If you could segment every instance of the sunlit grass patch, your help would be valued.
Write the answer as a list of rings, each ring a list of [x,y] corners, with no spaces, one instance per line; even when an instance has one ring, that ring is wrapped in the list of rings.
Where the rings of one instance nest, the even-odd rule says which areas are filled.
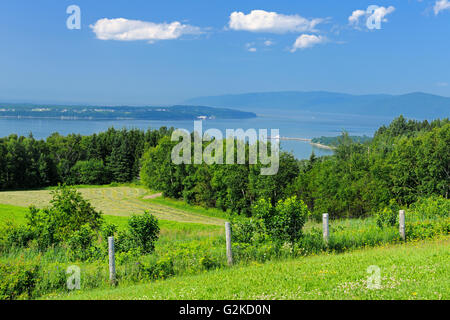
[[[150,201],[157,199],[146,200],[142,199],[153,192],[138,186],[95,187],[89,188],[83,185],[79,190],[83,197],[90,201],[93,206],[98,210],[102,211],[105,215],[124,216],[130,216],[133,214],[141,214],[145,211],[148,211],[160,219],[173,221],[219,225],[223,223],[217,212],[213,215],[210,210],[202,209],[194,209],[184,206],[173,205],[169,202],[161,203]],[[43,189],[45,190],[17,191],[0,192],[0,204],[24,207],[34,205],[39,208],[47,207],[51,198],[51,189]]]
[[[294,300],[311,299],[400,299],[404,300],[423,299],[450,299],[450,285],[448,278],[450,267],[448,260],[450,253],[450,237],[445,237],[437,240],[418,242],[402,245],[390,245],[382,247],[361,249],[343,254],[324,254],[279,262],[270,262],[253,266],[231,268],[208,272],[200,275],[175,277],[170,279],[132,286],[122,285],[114,289],[108,288],[93,290],[86,290],[67,295],[48,296],[47,298],[68,299],[226,299],[290,299]],[[376,289],[368,287],[370,273],[367,272],[368,267],[373,265],[380,267],[380,287]]]

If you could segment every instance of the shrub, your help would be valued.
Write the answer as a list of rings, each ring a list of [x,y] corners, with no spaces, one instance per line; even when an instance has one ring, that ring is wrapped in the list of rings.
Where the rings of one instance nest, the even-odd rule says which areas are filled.
[[[257,243],[265,240],[265,230],[264,223],[262,219],[252,218],[247,219],[247,218],[243,219],[235,218],[232,222],[232,241],[236,243]]]
[[[430,220],[411,222],[406,224],[406,235],[407,239],[430,239],[440,235],[448,235],[450,231],[450,217],[445,219],[435,220]]]
[[[27,215],[27,225],[30,227],[39,243],[41,250],[69,239],[73,233],[81,229],[83,225],[88,225],[93,230],[99,230],[103,222],[102,213],[95,210],[88,201],[86,201],[76,189],[65,186],[59,186],[56,190],[52,191],[51,207],[39,210],[31,206]]]
[[[86,225],[81,226],[80,230],[73,232],[69,239],[66,242],[68,246],[68,255],[71,260],[78,260],[85,261],[94,257],[100,255],[99,248],[95,247],[94,242],[97,237],[96,233],[92,230],[89,224],[84,224]]]
[[[388,206],[387,206],[376,214],[376,221],[377,225],[381,228],[388,226],[394,226],[398,224],[398,216],[400,207],[394,199],[391,199]]]
[[[117,225],[108,223],[104,225],[101,231],[101,233],[103,240],[107,240],[109,236],[110,237],[113,236],[117,233],[118,228]]]
[[[129,219],[128,224],[129,235],[131,240],[135,246],[141,249],[142,253],[147,254],[153,252],[155,244],[159,236],[160,229],[158,224],[158,220],[153,215],[146,211],[143,215],[134,215]]]
[[[173,261],[170,257],[166,256],[157,260],[156,258],[148,259],[145,261],[140,261],[136,263],[137,271],[134,277],[137,280],[148,280],[165,279],[174,275],[175,274],[174,269]]]
[[[445,198],[441,196],[433,196],[425,198],[420,198],[414,203],[410,206],[410,210],[414,213],[417,218],[433,219],[440,218],[448,218],[450,215],[450,200]]]
[[[307,207],[302,200],[297,200],[296,196],[283,200],[279,200],[275,208],[272,204],[264,199],[259,200],[253,209],[255,216],[263,221],[266,231],[274,240],[282,242],[289,242],[293,244],[301,238],[302,234],[302,229],[310,213]]]
[[[0,300],[5,300],[28,299],[32,298],[34,289],[38,280],[39,265],[33,262],[27,262],[20,261],[12,263],[6,263],[0,262]]]
[[[34,232],[29,226],[25,225],[21,225],[17,226],[9,222],[8,222],[3,226],[1,227],[0,234],[0,252],[6,252],[13,248],[21,248],[27,246],[29,242],[35,238]]]

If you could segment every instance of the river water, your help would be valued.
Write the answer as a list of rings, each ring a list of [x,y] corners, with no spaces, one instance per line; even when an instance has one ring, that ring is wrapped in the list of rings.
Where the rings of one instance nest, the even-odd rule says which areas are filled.
[[[224,136],[227,129],[237,129],[241,128],[245,130],[252,128],[256,130],[267,129],[270,136],[270,129],[279,129],[280,137],[311,138],[325,136],[338,136],[344,129],[351,135],[365,135],[372,136],[379,127],[384,124],[388,124],[393,118],[353,115],[309,113],[301,112],[279,112],[275,111],[260,113],[257,118],[240,120],[203,120],[203,130],[214,128],[221,130]],[[179,128],[193,131],[194,121],[161,121],[139,120],[120,120],[106,121],[84,120],[36,119],[0,119],[0,138],[12,134],[27,135],[31,132],[35,138],[40,139],[45,138],[55,131],[65,135],[72,133],[87,135],[104,131],[110,127],[121,128],[137,128],[141,129],[156,128],[163,126]],[[283,140],[280,147],[286,151],[291,151],[299,159],[309,158],[313,150],[317,156],[331,154],[332,151],[311,146],[308,142]]]

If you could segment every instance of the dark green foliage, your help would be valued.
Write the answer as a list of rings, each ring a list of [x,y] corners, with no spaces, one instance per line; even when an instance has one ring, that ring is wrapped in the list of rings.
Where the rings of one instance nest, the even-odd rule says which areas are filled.
[[[110,174],[109,170],[105,167],[102,160],[94,159],[84,161],[79,161],[71,168],[70,177],[67,182],[72,185],[84,184],[87,185],[100,184],[105,184],[111,181]]]
[[[3,229],[0,245],[2,251],[16,247],[20,248],[25,247],[32,243],[40,250],[44,251],[49,248],[62,243],[66,243],[75,250],[84,250],[91,246],[95,239],[103,221],[101,212],[97,212],[87,201],[82,198],[81,194],[74,189],[66,186],[59,186],[52,194],[51,206],[40,210],[33,206],[31,206],[26,216],[27,221],[26,225],[14,226],[8,223]]]
[[[387,127],[381,127],[376,133],[372,141],[357,142],[345,132],[335,139],[336,147],[334,155],[318,158],[312,155],[310,159],[298,161],[290,153],[280,152],[280,164],[278,174],[271,176],[260,176],[261,164],[229,165],[200,165],[190,164],[174,165],[171,161],[171,151],[176,143],[170,141],[169,137],[165,138],[156,146],[147,151],[142,160],[141,178],[144,184],[152,189],[162,191],[165,196],[184,199],[188,203],[221,209],[225,211],[251,217],[253,205],[261,198],[270,199],[274,207],[279,200],[294,196],[304,201],[317,221],[323,213],[329,213],[332,218],[340,218],[365,217],[382,211],[393,198],[401,206],[408,206],[422,196],[439,195],[448,199],[450,188],[450,124],[448,119],[423,122],[408,120],[400,116]],[[209,144],[204,142],[203,149]],[[249,147],[246,143],[247,152]]]
[[[64,137],[55,132],[45,140],[35,140],[31,134],[27,137],[12,135],[0,139],[0,190],[37,188],[56,185],[62,183],[71,185],[76,184],[107,184],[113,182],[126,182],[131,181],[138,177],[140,169],[140,160],[145,150],[150,147],[156,146],[159,140],[164,136],[170,135],[173,130],[163,127],[158,130],[150,130],[144,131],[135,129],[129,130],[125,129],[119,130],[112,128],[102,133],[85,136],[73,134]]]
[[[155,244],[159,237],[160,228],[159,227],[158,221],[153,215],[146,211],[141,215],[132,215],[129,219],[127,229],[118,231],[117,225],[105,225],[101,232],[104,243],[105,250],[107,250],[107,238],[111,236],[115,236],[115,246],[116,252],[129,253],[138,255],[145,254],[149,254],[153,252],[155,247]]]
[[[91,258],[99,257],[100,253],[99,249],[95,246],[95,242],[98,237],[96,232],[93,230],[89,224],[86,224],[81,226],[79,230],[73,232],[70,236],[66,241],[68,248],[68,254],[70,259],[76,261],[85,261]]]
[[[183,180],[185,176],[185,165],[176,165],[171,162],[171,152],[176,143],[171,141],[169,137],[165,137],[160,140],[158,145],[148,150],[143,156],[142,160],[141,179],[144,184],[151,189],[162,191],[165,196],[178,198],[181,197],[183,189]]]
[[[283,243],[288,242],[292,244],[296,243],[302,236],[302,229],[307,219],[310,214],[307,207],[302,200],[298,200],[295,196],[277,202],[276,206],[272,206],[271,202],[263,199],[260,199],[253,209],[254,216],[262,220],[264,224],[264,229],[266,233],[270,235],[273,240]]]
[[[328,212],[333,218],[356,217],[363,217],[380,212],[388,206],[392,198],[399,206],[406,206],[412,204],[420,197],[438,195],[448,199],[450,187],[450,124],[447,119],[429,122],[407,121],[402,117],[398,117],[387,127],[381,127],[376,133],[373,141],[368,144],[355,143],[344,133],[335,151],[335,155],[309,161],[301,168],[300,173],[295,182],[288,188],[305,202],[318,219],[322,213]]]
[[[226,211],[236,213],[247,216],[251,216],[251,208],[253,203],[260,198],[271,198],[274,204],[287,196],[286,189],[295,179],[299,172],[298,162],[291,154],[282,152],[280,156],[280,166],[277,174],[269,176],[261,176],[262,163],[248,165],[248,159],[249,143],[245,144],[247,164],[215,164],[211,165],[201,164],[184,164],[176,165],[171,162],[171,151],[178,142],[172,142],[169,137],[164,137],[156,147],[152,148],[145,153],[142,160],[141,179],[144,184],[151,189],[162,191],[166,197],[182,198],[190,204],[200,205],[208,207],[216,207]],[[237,142],[233,149],[235,160],[237,157]],[[226,158],[225,141],[222,141],[224,149],[224,162]],[[207,147],[209,143],[203,143],[203,149]]]
[[[398,218],[400,206],[398,205],[394,199],[392,199],[389,203],[389,205],[384,208],[376,214],[376,221],[377,225],[381,228],[388,226],[394,226],[398,224]]]
[[[432,196],[427,198],[421,197],[414,203],[409,208],[417,215],[423,219],[450,218],[450,200],[445,198],[441,196]]]
[[[131,239],[140,250],[145,254],[151,253],[154,249],[155,243],[158,239],[160,229],[158,225],[158,221],[153,215],[148,212],[144,212],[144,214],[140,215],[134,215],[130,218],[128,222],[129,228],[129,235]]]
[[[29,299],[33,298],[33,294],[34,288],[38,279],[38,274],[39,266],[32,262],[27,262],[20,261],[13,263],[6,263],[0,262],[0,300],[6,300]]]
[[[323,136],[319,138],[313,138],[312,141],[313,143],[317,143],[328,146],[336,146],[340,144],[340,140],[338,139],[341,137],[327,137]],[[359,143],[364,144],[372,141],[373,138],[365,135],[363,136],[349,136],[350,139],[355,143]]]

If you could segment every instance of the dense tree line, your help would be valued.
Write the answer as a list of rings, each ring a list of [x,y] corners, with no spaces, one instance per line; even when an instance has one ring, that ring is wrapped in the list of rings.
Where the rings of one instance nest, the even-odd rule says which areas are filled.
[[[167,138],[161,139],[160,143],[146,152],[143,158],[141,176],[143,181],[148,187],[162,191],[167,196],[183,199],[189,203],[212,207],[239,214],[251,215],[254,204],[260,199],[270,199],[273,205],[280,200],[293,196],[304,201],[310,210],[318,216],[326,211],[333,217],[356,217],[365,216],[376,212],[394,200],[400,205],[410,205],[420,196],[439,195],[448,198],[450,185],[450,124],[448,119],[432,121],[408,121],[401,116],[388,125],[381,127],[375,134],[373,140],[362,143],[356,142],[345,133],[340,137],[334,155],[318,158],[313,154],[309,160],[296,160],[290,153],[282,152],[280,156],[280,166],[277,176],[260,176],[261,164],[248,165],[175,165],[171,162],[170,153],[176,143]]]
[[[117,130],[112,128],[102,133],[85,136],[73,134],[64,137],[56,133],[43,140],[14,135],[0,139],[0,189],[4,190],[45,187],[60,184],[104,184],[112,182],[128,182],[140,177],[145,185],[170,197],[182,199],[190,203],[250,216],[255,203],[261,199],[269,201],[274,205],[280,201],[295,196],[306,204],[311,212],[317,215],[327,212],[334,217],[360,217],[376,212],[394,201],[400,205],[409,205],[422,196],[439,195],[448,198],[450,185],[450,123],[448,119],[432,121],[414,121],[399,117],[389,125],[381,127],[375,134],[373,140],[361,143],[353,140],[345,132],[338,140],[334,155],[317,158],[313,153],[309,160],[297,160],[291,153],[281,152],[278,174],[270,176],[261,175],[262,164],[228,165],[186,164],[176,165],[171,162],[171,151],[177,143],[170,140],[173,129],[162,128],[158,130]],[[212,142],[204,142],[204,149]]]
[[[31,133],[28,137],[13,135],[0,139],[0,190],[34,188],[56,185],[60,183],[71,184],[104,184],[114,182],[125,182],[134,180],[139,176],[140,166],[140,160],[144,151],[149,148],[157,145],[158,141],[164,136],[170,136],[173,130],[164,127],[158,130],[150,130],[126,129],[118,130],[111,128],[104,132],[86,136],[75,134],[63,136],[55,132],[45,140],[36,140]]]

